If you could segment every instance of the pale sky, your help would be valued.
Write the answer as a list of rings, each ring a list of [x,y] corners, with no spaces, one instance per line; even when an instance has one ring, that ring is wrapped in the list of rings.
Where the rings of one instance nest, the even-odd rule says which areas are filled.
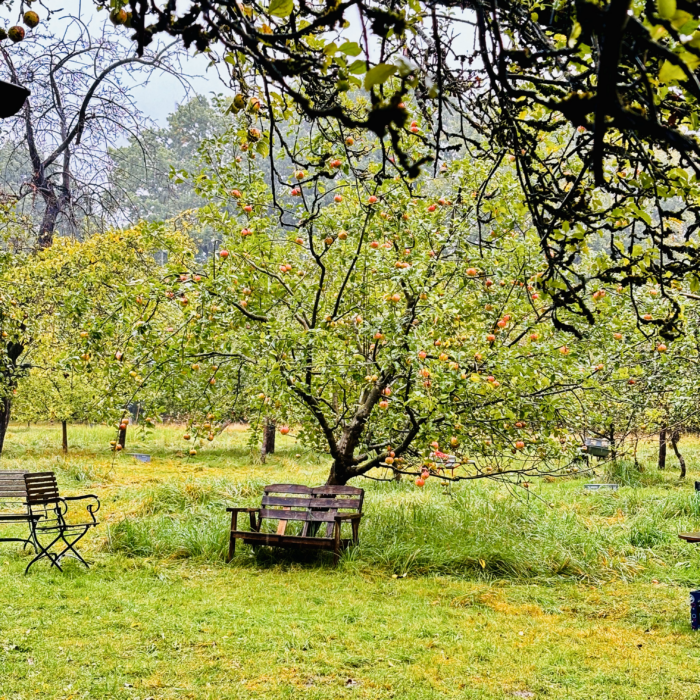
[[[187,99],[187,90],[177,78],[164,73],[154,74],[152,81],[144,86],[135,84],[132,89],[132,93],[140,109],[145,115],[159,124],[164,125],[168,114],[172,113],[178,104]],[[61,34],[61,18],[67,15],[78,17],[95,33],[99,32],[107,16],[106,11],[98,12],[92,0],[64,0],[59,7],[52,7],[53,14],[50,21],[52,33]],[[227,88],[220,80],[213,69],[207,70],[208,61],[203,55],[195,56],[192,49],[189,58],[183,57],[183,70],[194,92],[209,96],[213,93],[226,92]],[[5,7],[0,12],[0,24],[6,27],[19,23],[15,6],[11,12]],[[125,47],[133,44],[129,38],[129,29],[120,29],[124,36]],[[45,12],[40,6],[35,9],[43,20]],[[174,40],[167,36],[162,43],[169,43]],[[21,43],[16,47],[21,49]]]

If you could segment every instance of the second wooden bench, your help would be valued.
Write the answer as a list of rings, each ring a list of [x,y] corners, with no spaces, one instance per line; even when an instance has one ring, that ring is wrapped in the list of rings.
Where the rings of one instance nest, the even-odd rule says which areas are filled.
[[[364,494],[363,489],[347,486],[331,486],[311,487],[293,484],[273,484],[265,487],[260,508],[231,507],[226,510],[232,514],[228,561],[234,556],[236,539],[255,547],[262,545],[298,549],[333,550],[336,565],[342,550],[353,544],[358,544]],[[248,513],[250,530],[239,530],[237,521],[239,513]],[[350,524],[352,537],[342,537],[342,525],[345,521]],[[287,531],[289,522],[299,523],[294,534]]]

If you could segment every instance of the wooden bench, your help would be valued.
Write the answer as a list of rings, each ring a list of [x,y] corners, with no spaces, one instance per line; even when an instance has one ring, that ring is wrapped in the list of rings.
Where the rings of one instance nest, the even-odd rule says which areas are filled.
[[[31,534],[32,530],[31,526],[33,517],[27,504],[27,491],[24,476],[26,472],[18,471],[0,470],[0,524],[17,525],[26,524],[28,530],[27,537],[23,538],[17,537],[1,537],[0,542],[23,542],[25,547],[29,545],[34,546]]]
[[[234,557],[236,539],[255,547],[262,545],[297,549],[330,550],[334,551],[334,563],[338,562],[342,550],[353,544],[358,543],[364,493],[363,489],[347,486],[323,486],[314,488],[292,484],[273,484],[265,487],[260,508],[226,508],[232,514],[228,561]],[[239,513],[249,513],[250,530],[239,530],[237,520]],[[342,522],[348,522],[352,530],[351,538],[342,538]],[[288,526],[291,522],[298,523],[293,533],[287,532]],[[277,522],[276,531],[274,527],[273,522]]]

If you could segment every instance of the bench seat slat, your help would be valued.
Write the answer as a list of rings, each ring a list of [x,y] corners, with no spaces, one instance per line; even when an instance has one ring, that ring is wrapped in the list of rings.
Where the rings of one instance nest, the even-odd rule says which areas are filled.
[[[245,531],[232,531],[230,535],[236,539],[241,539],[247,544],[287,545],[285,544],[304,546],[326,548],[333,548],[334,544],[334,538],[320,537],[312,537],[292,535],[279,535],[275,533],[260,533]],[[352,540],[344,538],[340,541],[345,545],[349,544]]]

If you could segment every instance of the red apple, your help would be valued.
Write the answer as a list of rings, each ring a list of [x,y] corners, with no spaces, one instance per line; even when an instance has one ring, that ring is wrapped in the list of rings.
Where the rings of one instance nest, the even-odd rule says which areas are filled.
[[[285,425],[280,428],[280,432],[283,436],[284,435],[288,434],[290,430],[289,426],[288,426]]]
[[[372,195],[368,197],[368,204],[372,205],[378,202],[378,198],[374,195]]]
[[[425,484],[425,480],[422,478],[418,477],[415,481],[416,486],[420,487],[422,488]]]
[[[337,203],[338,203],[342,202],[343,198],[342,195],[338,194],[337,193],[334,197],[334,201]]]
[[[229,255],[229,253],[227,250],[223,249],[224,250],[221,250],[219,254],[222,259],[226,259]]]

